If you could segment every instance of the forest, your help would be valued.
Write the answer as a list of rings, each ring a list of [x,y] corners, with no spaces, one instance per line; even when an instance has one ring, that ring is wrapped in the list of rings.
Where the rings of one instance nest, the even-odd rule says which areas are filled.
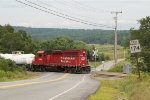
[[[71,49],[82,48],[87,49],[87,43],[84,42],[79,40],[75,40],[70,37],[64,36],[59,36],[46,40],[36,40],[31,37],[25,30],[21,30],[21,29],[16,31],[11,25],[3,25],[5,26],[0,26],[0,53],[11,53],[13,51],[24,51],[26,53],[34,53],[38,51],[39,50],[44,50],[61,49]]]
[[[79,40],[83,41],[89,44],[113,44],[114,42],[114,30],[108,30],[92,29],[66,29],[50,28],[39,28],[23,27],[18,27],[14,26],[14,28],[16,31],[21,30],[25,30],[28,34],[29,35],[34,39],[39,40],[48,40],[54,38],[58,36],[67,36],[73,38],[71,39]],[[118,44],[120,45],[124,45],[126,38],[129,37],[129,30],[120,30],[122,31],[118,31]]]

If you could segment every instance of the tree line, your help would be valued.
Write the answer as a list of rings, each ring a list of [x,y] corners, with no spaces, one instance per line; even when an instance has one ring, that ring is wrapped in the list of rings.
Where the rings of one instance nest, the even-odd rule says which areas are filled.
[[[34,44],[32,39],[31,36],[27,35],[26,31],[22,30],[17,30],[19,31],[15,32],[13,27],[9,25],[3,25],[5,26],[0,26],[0,52],[3,53],[11,53],[13,51],[26,51],[28,53],[32,52],[34,50],[35,46],[35,44]]]
[[[88,48],[86,43],[82,41],[78,40],[75,40],[69,37],[63,36],[59,36],[55,38],[47,40],[42,41],[40,40],[33,40],[31,36],[27,34],[27,32],[23,30],[19,30],[15,31],[13,27],[10,25],[3,25],[5,26],[0,26],[0,52],[3,53],[11,53],[13,51],[25,51],[25,53],[34,53],[39,50],[49,50],[58,49],[56,50],[61,49],[61,50],[64,49],[77,49],[81,48],[86,49]]]
[[[89,44],[114,44],[114,30],[108,30],[92,29],[66,29],[50,28],[38,28],[22,27],[14,27],[15,30],[19,30],[22,29],[26,31],[27,31],[28,34],[31,35],[33,39],[40,40],[47,40],[55,38],[58,36],[68,36],[76,40],[84,41],[85,42]],[[118,32],[118,44],[120,45],[124,45],[124,43],[126,39],[129,35],[129,30],[121,30],[119,31]]]

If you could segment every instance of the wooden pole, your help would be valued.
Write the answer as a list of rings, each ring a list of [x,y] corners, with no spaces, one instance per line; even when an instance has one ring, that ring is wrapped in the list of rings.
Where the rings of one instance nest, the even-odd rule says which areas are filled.
[[[136,55],[136,60],[138,73],[138,78],[141,79],[140,70],[140,68],[138,58],[138,52]]]

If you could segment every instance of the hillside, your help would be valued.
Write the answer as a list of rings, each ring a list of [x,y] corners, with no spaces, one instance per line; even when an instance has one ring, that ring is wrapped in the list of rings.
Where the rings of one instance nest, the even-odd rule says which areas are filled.
[[[114,32],[113,30],[108,30],[92,29],[93,30],[87,29],[88,30],[82,29],[65,29],[49,28],[38,28],[22,27],[14,27],[16,31],[17,30],[21,30],[19,29],[27,31],[27,33],[33,37],[33,39],[43,40],[43,39],[45,40],[57,37],[58,36],[68,36],[74,39],[81,40],[87,43],[91,43],[106,44],[104,43],[112,44],[114,40],[113,38]],[[125,30],[121,31],[119,31],[118,34],[119,34],[118,37],[118,42],[119,44],[123,44],[123,41],[124,43],[126,37],[129,35],[129,31]]]

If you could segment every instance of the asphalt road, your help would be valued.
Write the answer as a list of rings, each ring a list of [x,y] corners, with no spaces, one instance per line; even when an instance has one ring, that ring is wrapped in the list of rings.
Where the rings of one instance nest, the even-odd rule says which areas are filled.
[[[104,70],[108,70],[115,64],[114,61],[109,61],[107,62],[106,62],[97,67],[95,70],[98,71]],[[118,59],[118,63],[121,61],[126,60],[124,59]],[[93,70],[94,70],[94,69],[93,68]]]
[[[10,82],[0,82],[0,100],[86,100],[86,97],[90,94],[95,92],[99,85],[99,82],[90,78],[90,74],[72,74],[62,73],[48,72],[50,73],[45,73],[41,76],[33,79],[27,80],[18,81]]]
[[[95,92],[99,86],[99,82],[90,78],[90,74],[76,74],[60,73],[52,72],[48,72],[41,75],[42,76],[32,79],[19,81],[7,82],[0,82],[0,100],[86,100],[87,96]],[[91,72],[103,70],[108,70],[115,63],[112,61],[108,61],[110,62],[106,62],[95,69]],[[117,62],[124,60],[122,59]]]

